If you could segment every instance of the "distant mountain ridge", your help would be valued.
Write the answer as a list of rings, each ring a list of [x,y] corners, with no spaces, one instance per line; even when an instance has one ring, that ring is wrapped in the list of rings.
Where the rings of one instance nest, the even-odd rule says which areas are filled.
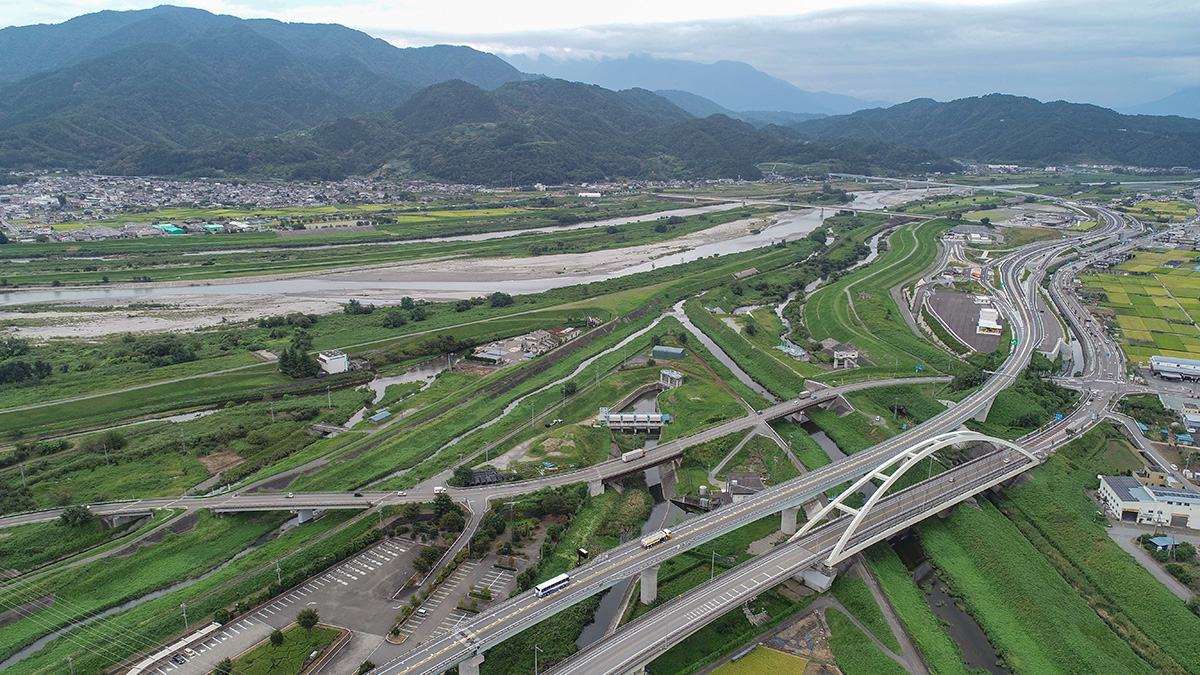
[[[718,114],[699,120],[652,92],[637,89],[614,92],[601,87],[560,80],[544,79],[509,83],[490,92],[457,80],[423,89],[392,110],[342,118],[301,135],[234,140],[197,149],[173,149],[147,143],[98,166],[105,173],[172,175],[219,175],[223,172],[256,173],[296,179],[334,179],[349,175],[381,174],[493,185],[575,182],[626,179],[756,178],[762,175],[756,164],[771,161],[838,171],[908,172],[952,170],[953,166],[933,153],[876,141],[809,142],[791,130],[775,126],[760,129]]]
[[[1126,108],[1123,112],[1128,114],[1155,115],[1172,115],[1200,119],[1200,87],[1193,87],[1178,91],[1161,99]]]
[[[1200,119],[1123,114],[1097,106],[1059,101],[1044,103],[1030,98],[997,94],[939,103],[930,99],[918,99],[884,109],[863,110],[850,114],[791,124],[794,129],[814,139],[871,138],[930,150],[944,156],[985,162],[1033,165],[1053,165],[1073,163],[1119,164],[1167,168],[1179,165],[1200,168]]]
[[[771,76],[745,63],[733,61],[720,61],[711,64],[633,55],[628,57],[596,60],[558,60],[546,57],[530,58],[523,55],[511,55],[504,58],[511,64],[525,72],[599,85],[611,89],[643,88],[650,90],[678,90],[704,97],[732,111],[757,110],[815,114],[842,114],[882,104],[842,95],[803,90],[782,79]]]
[[[715,114],[721,114],[731,118],[747,122],[759,128],[772,124],[781,125],[827,117],[823,114],[807,113],[794,113],[783,111],[748,111],[738,112],[730,110],[694,93],[677,90],[659,90],[654,92],[697,117],[702,118]]]

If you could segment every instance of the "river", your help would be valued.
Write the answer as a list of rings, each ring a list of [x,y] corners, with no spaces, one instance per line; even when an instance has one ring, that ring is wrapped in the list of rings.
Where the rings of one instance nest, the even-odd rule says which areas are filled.
[[[323,300],[350,297],[372,290],[422,297],[431,296],[486,295],[499,291],[514,295],[536,293],[560,287],[597,282],[692,261],[705,257],[725,255],[767,246],[780,241],[801,238],[821,224],[819,211],[804,212],[784,212],[776,214],[777,224],[719,241],[706,243],[648,260],[631,254],[632,264],[606,272],[563,275],[560,270],[549,270],[523,278],[496,279],[484,274],[474,275],[468,266],[455,278],[436,278],[436,274],[414,273],[410,279],[395,281],[372,279],[343,279],[329,278],[336,272],[283,280],[255,280],[251,278],[230,281],[197,282],[185,285],[125,284],[101,287],[23,290],[0,292],[0,306],[81,301],[126,301],[168,298],[173,296],[220,295],[284,296],[289,298]],[[516,235],[513,233],[489,233],[493,237]],[[606,222],[588,224],[592,227],[607,227]],[[718,207],[702,207],[713,211]],[[551,259],[558,256],[542,256]]]
[[[960,648],[966,665],[973,671],[985,671],[994,675],[1008,675],[1011,671],[997,664],[997,652],[975,619],[957,604],[955,598],[948,593],[948,588],[927,559],[916,536],[912,534],[906,534],[890,542],[912,576],[917,587],[930,586],[930,592],[923,595],[934,614]]]

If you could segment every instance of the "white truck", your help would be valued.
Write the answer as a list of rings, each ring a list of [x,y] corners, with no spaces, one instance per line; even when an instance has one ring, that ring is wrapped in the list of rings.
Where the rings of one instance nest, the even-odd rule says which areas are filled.
[[[634,460],[643,458],[645,455],[645,449],[638,449],[623,453],[621,457],[623,462],[629,462]]]
[[[672,537],[672,533],[670,529],[665,528],[656,532],[646,536],[641,539],[641,544],[643,548],[649,548],[668,540]]]

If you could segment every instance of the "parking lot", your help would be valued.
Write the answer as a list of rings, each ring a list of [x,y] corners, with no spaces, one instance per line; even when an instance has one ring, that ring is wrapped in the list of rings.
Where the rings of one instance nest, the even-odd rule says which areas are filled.
[[[322,623],[335,625],[382,639],[393,623],[393,618],[399,608],[390,596],[413,575],[412,561],[421,547],[405,539],[386,539],[250,613],[237,618],[190,647],[196,653],[181,664],[167,661],[145,671],[157,675],[207,675],[222,658],[234,658],[268,637],[276,629],[281,629],[292,623],[299,610],[312,607],[318,611]]]

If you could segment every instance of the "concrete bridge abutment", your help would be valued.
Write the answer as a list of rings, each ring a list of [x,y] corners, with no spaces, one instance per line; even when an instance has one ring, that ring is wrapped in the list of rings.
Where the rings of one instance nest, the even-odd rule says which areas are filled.
[[[595,479],[588,482],[589,495],[594,497],[602,495],[604,491],[604,485],[603,481],[599,479]]]

